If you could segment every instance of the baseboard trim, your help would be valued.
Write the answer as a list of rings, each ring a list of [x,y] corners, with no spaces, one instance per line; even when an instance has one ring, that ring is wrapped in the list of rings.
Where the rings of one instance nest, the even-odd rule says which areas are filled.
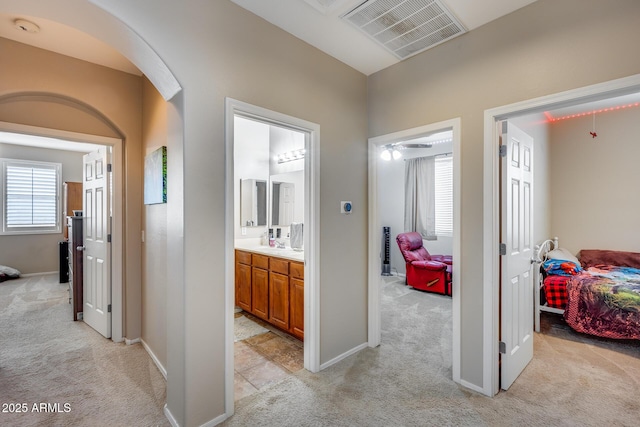
[[[165,404],[163,410],[165,416],[173,427],[179,427],[179,425],[168,408],[167,404]]]
[[[225,413],[201,425],[200,427],[212,427],[216,426],[224,421],[228,418]]]
[[[140,338],[130,339],[129,339],[125,337],[125,339],[124,340],[126,345],[130,345],[138,343],[142,342]]]
[[[20,277],[28,277],[39,276],[55,274],[59,274],[59,272],[57,271],[51,271],[49,272],[41,272],[35,273],[21,274]]]
[[[140,339],[138,339],[141,343],[143,347],[147,352],[163,376],[166,382],[167,378],[167,372],[165,368],[151,349],[144,340]]]
[[[368,342],[365,342],[354,348],[320,365],[320,370],[323,370],[354,354],[366,348],[369,346]]]
[[[468,382],[464,380],[460,380],[460,385],[471,390],[475,391],[484,395],[487,395],[486,391],[483,388],[476,385]]]

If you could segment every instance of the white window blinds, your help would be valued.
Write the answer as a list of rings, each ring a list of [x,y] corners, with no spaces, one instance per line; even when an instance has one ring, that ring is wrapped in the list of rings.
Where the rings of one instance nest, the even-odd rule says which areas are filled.
[[[435,163],[435,231],[437,236],[453,236],[453,165],[451,156],[446,157],[436,158]]]
[[[4,201],[3,224],[5,233],[18,232],[59,232],[59,180],[61,164],[4,160],[3,175]]]

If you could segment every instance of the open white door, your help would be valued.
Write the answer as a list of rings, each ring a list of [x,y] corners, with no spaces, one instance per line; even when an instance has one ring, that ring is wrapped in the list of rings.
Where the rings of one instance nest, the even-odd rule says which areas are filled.
[[[83,320],[98,332],[107,338],[111,338],[111,287],[110,214],[110,191],[108,166],[109,162],[109,147],[102,147],[96,151],[83,156],[83,171],[84,216],[83,227],[84,237]]]
[[[511,123],[504,121],[502,125],[502,150],[506,149],[506,155],[502,158],[501,179],[501,202],[502,207],[501,230],[502,237],[501,280],[501,388],[507,390],[531,360],[533,356],[533,278],[531,261],[533,253],[533,220],[532,216],[533,180],[533,139]]]

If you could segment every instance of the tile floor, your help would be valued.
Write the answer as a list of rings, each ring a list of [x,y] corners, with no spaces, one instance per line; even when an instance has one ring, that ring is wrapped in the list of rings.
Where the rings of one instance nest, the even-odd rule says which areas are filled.
[[[303,342],[297,339],[277,330],[266,323],[246,312],[238,312],[235,317],[244,316],[270,330],[269,331],[234,343],[235,361],[234,379],[235,383],[235,401],[259,391],[282,380],[293,373],[303,369],[304,354],[303,349]]]

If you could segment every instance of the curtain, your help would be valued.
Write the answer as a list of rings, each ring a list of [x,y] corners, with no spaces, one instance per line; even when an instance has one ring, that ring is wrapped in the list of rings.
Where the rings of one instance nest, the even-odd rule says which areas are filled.
[[[420,157],[422,158],[409,159],[405,161],[405,212],[404,219],[405,231],[416,231],[420,233],[425,240],[436,240],[435,225],[435,164],[434,157]]]

